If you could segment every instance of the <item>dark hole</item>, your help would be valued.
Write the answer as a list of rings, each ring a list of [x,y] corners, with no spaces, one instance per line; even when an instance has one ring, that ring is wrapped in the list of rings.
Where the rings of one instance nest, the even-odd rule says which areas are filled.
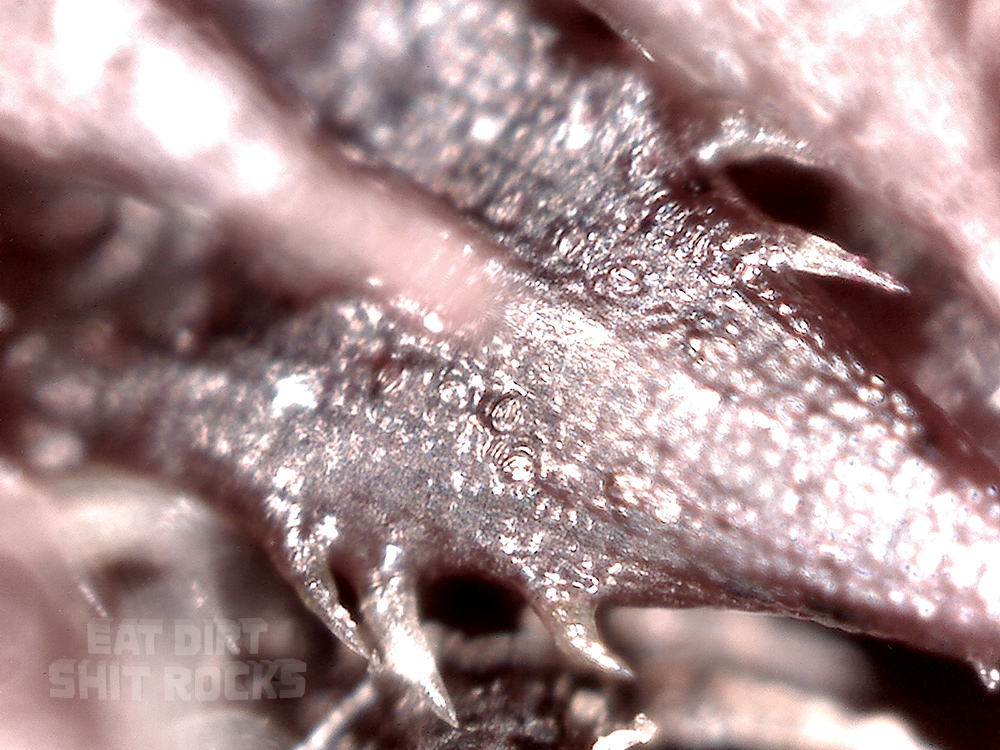
[[[341,604],[349,611],[354,618],[356,622],[363,622],[360,612],[360,599],[355,588],[346,577],[341,576],[335,571],[333,571],[334,580],[337,590],[337,594]]]
[[[516,630],[519,616],[523,604],[520,598],[512,592],[481,579],[469,577],[457,577],[439,580],[429,587],[422,599],[423,614],[469,636],[476,636],[490,633]]]
[[[110,586],[119,591],[123,590],[134,591],[154,583],[160,577],[160,569],[152,564],[137,560],[121,560],[115,562],[107,567],[104,572],[105,577]]]
[[[862,646],[875,669],[878,683],[877,706],[890,708],[905,715],[927,741],[938,747],[984,750],[995,747],[1000,703],[1000,697],[985,690],[969,665],[919,652],[896,644],[891,644],[859,636],[856,641]]]
[[[726,167],[727,175],[746,198],[766,214],[780,222],[795,225],[809,232],[821,235],[838,242],[845,240],[841,219],[845,205],[846,190],[832,177],[821,171],[802,167],[783,159],[763,158],[757,160],[733,163]]]
[[[577,52],[591,58],[597,58],[621,47],[622,39],[604,20],[594,13],[575,4],[567,4],[559,2],[541,2],[535,4],[534,11],[540,19],[546,21],[559,29],[561,36],[560,42],[566,52]]]
[[[122,559],[114,562],[102,569],[95,577],[93,582],[100,598],[110,612],[117,612],[120,608],[120,603],[130,595],[156,583],[161,578],[162,569],[148,562],[138,560]]]

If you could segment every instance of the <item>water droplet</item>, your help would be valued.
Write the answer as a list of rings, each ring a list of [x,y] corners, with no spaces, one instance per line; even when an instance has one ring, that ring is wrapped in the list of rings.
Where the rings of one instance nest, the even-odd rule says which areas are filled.
[[[995,693],[1000,692],[1000,668],[993,666],[988,666],[981,662],[974,662],[973,666],[976,670],[980,680],[986,690]]]
[[[556,252],[561,256],[567,258],[573,257],[583,245],[585,241],[585,234],[580,228],[572,227],[559,233],[556,245]]]
[[[480,412],[482,421],[487,428],[501,434],[511,432],[523,424],[525,419],[523,399],[520,394],[510,393],[497,395],[492,393],[485,398]]]
[[[501,470],[512,480],[516,482],[527,482],[535,477],[535,456],[528,446],[520,446],[509,453],[502,461],[500,465]]]
[[[612,268],[599,280],[596,291],[603,296],[614,299],[630,298],[639,295],[644,290],[647,271],[645,265],[638,261],[631,261]]]
[[[376,364],[374,369],[371,390],[373,395],[382,395],[391,393],[398,389],[404,379],[406,368],[403,362],[396,358],[388,358]]]

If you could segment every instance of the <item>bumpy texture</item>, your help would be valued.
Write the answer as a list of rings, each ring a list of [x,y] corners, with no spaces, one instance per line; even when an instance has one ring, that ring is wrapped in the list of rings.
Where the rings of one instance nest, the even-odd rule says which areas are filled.
[[[413,687],[442,718],[457,720],[419,623],[417,582],[457,573],[480,575],[524,596],[565,649],[608,671],[624,669],[597,634],[593,613],[599,604],[713,605],[790,614],[991,665],[1000,660],[1000,514],[996,472],[919,393],[911,392],[831,308],[803,271],[847,277],[888,289],[892,284],[834,246],[769,220],[714,181],[714,163],[701,161],[683,145],[681,116],[657,95],[634,58],[596,30],[563,37],[552,19],[519,3],[416,1],[347,7],[315,78],[288,77],[331,127],[372,161],[395,170],[479,222],[503,248],[487,264],[503,295],[482,326],[453,328],[406,298],[353,289],[288,314],[255,335],[200,341],[183,354],[159,352],[107,320],[66,330],[16,331],[3,363],[2,384],[27,411],[78,430],[94,451],[194,486],[259,538],[304,599],[345,644]],[[355,614],[341,604],[332,571],[359,594]],[[745,124],[728,137],[752,143],[757,131]]]

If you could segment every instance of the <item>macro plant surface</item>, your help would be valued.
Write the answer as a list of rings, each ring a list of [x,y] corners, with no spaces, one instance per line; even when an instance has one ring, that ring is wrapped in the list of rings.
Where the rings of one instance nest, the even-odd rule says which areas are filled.
[[[662,685],[649,663],[688,673],[704,668],[687,640],[674,664],[620,618],[621,654],[605,645],[594,619],[599,605],[693,606],[793,615],[971,662],[987,682],[1000,661],[1000,503],[996,454],[988,134],[979,130],[976,105],[953,93],[988,89],[988,56],[977,79],[955,66],[941,21],[922,4],[896,8],[901,50],[921,30],[919,92],[937,118],[928,135],[908,122],[896,135],[902,146],[882,147],[892,120],[901,116],[867,83],[857,91],[849,68],[818,66],[847,95],[810,101],[808,87],[789,96],[765,65],[788,61],[765,37],[744,48],[737,35],[706,82],[701,50],[660,43],[657,7],[648,8],[649,32],[614,3],[593,3],[625,36],[646,46],[650,61],[573,5],[442,1],[269,4],[191,3],[184,6],[107,0],[104,37],[84,33],[72,2],[5,5],[0,134],[10,151],[5,210],[7,324],[1,381],[11,459],[30,473],[9,469],[11,495],[66,491],[40,475],[97,459],[141,471],[198,495],[267,553],[271,563],[349,653],[327,654],[326,693],[316,689],[293,717],[283,719],[293,735],[314,722],[323,730],[305,742],[348,747],[370,742],[625,747],[649,741],[682,747],[925,747],[897,721],[853,714],[829,686],[807,690],[777,656],[749,676]],[[433,630],[419,614],[428,596],[448,605],[457,577],[495,587],[511,612],[525,602],[545,626],[506,624],[514,633],[488,647],[467,636]],[[108,584],[87,579],[124,558],[175,566],[146,540],[76,550],[83,561],[69,576],[90,595],[91,606],[113,613]],[[810,221],[754,185],[771,175],[852,203],[846,226]],[[104,524],[116,513],[183,519],[225,550],[232,542],[178,499],[135,503],[139,511],[90,498]],[[964,177],[947,173],[954,202],[942,201],[930,177],[893,174],[893,154],[942,145],[929,160],[932,170],[971,164]],[[854,49],[885,57],[879,14],[851,17]],[[203,614],[227,615],[226,587],[205,584],[185,606]],[[894,331],[850,311],[882,306],[912,314],[911,328]],[[841,15],[811,8],[800,18],[836,38]],[[718,4],[711,18],[749,19],[767,5]],[[810,230],[858,243],[892,276]],[[824,740],[803,718],[820,702],[829,722]],[[54,500],[53,519],[75,518],[72,502]],[[670,20],[693,34],[698,12]],[[44,196],[34,205],[18,171]]]

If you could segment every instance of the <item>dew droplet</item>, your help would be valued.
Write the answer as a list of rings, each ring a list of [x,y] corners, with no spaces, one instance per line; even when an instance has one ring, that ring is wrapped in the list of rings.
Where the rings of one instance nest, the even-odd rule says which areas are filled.
[[[558,257],[571,262],[576,259],[580,252],[586,241],[586,236],[582,229],[574,226],[559,232],[555,244],[555,250]]]
[[[637,296],[643,291],[645,284],[645,277],[647,273],[645,265],[638,261],[631,261],[624,264],[613,267],[601,278],[597,286],[597,292],[603,296],[614,299],[623,299]]]
[[[373,395],[385,395],[393,392],[399,388],[405,376],[406,367],[399,359],[390,357],[378,363],[374,368],[371,389]]]
[[[535,476],[535,456],[527,446],[520,446],[512,451],[501,461],[500,468],[510,479],[516,482],[528,482]]]
[[[512,393],[498,395],[492,395],[484,399],[485,408],[481,409],[481,417],[485,426],[495,432],[502,434],[512,432],[524,423],[525,418],[523,400],[520,394]]]
[[[995,693],[1000,692],[1000,668],[993,666],[989,666],[981,662],[974,662],[973,665],[976,670],[980,680],[986,690]]]

